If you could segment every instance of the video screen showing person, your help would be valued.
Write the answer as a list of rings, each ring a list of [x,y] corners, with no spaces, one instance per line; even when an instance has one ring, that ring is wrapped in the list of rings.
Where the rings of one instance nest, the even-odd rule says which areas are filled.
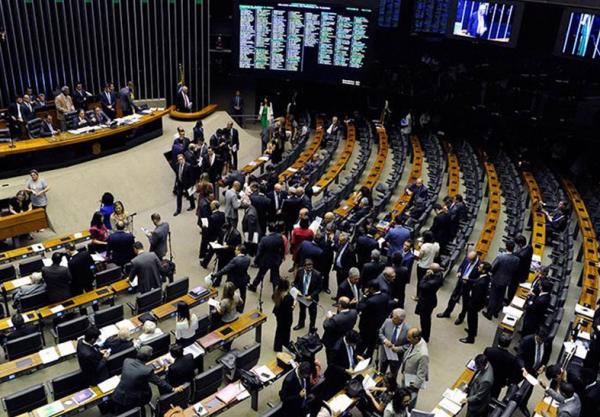
[[[517,7],[512,3],[484,1],[458,0],[452,33],[454,36],[478,39],[501,43],[510,43],[513,32],[513,25],[517,11]]]
[[[600,15],[578,11],[570,11],[568,20],[563,30],[563,40],[561,50],[562,54],[587,59],[600,60]]]

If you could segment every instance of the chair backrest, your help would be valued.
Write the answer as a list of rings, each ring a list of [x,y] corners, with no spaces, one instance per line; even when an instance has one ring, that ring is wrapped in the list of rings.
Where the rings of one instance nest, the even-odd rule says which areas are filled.
[[[117,375],[121,373],[123,362],[126,358],[132,358],[136,356],[136,351],[135,347],[131,347],[127,349],[110,356],[107,361],[107,368],[109,372],[110,376]]]
[[[161,288],[156,288],[145,293],[141,294],[136,297],[136,306],[135,308],[136,314],[144,313],[162,304],[162,292]]]
[[[223,382],[224,374],[223,365],[219,364],[194,377],[194,392],[192,398],[192,403],[195,403],[215,393]]]
[[[40,136],[42,120],[39,118],[34,118],[27,122],[27,128],[29,132],[32,137],[38,137]]]
[[[114,324],[124,319],[124,309],[122,304],[113,306],[109,307],[99,310],[93,314],[93,319],[95,326],[99,329],[108,325]]]
[[[8,360],[12,361],[13,360],[37,352],[42,349],[43,345],[42,339],[42,335],[39,331],[31,334],[8,341],[5,346],[5,350]]]
[[[60,376],[51,380],[50,383],[53,398],[55,401],[68,395],[81,390],[87,387],[87,379],[81,370],[77,370]]]
[[[121,414],[120,414],[117,416],[114,417],[140,417],[141,415],[141,409],[138,407]]]
[[[16,270],[14,266],[15,265],[9,264],[7,265],[0,266],[0,283],[2,283],[13,279],[16,278]]]
[[[11,417],[26,413],[36,408],[48,403],[45,389],[43,384],[38,384],[5,397],[3,399],[4,404],[8,417]]]
[[[177,280],[169,284],[165,288],[164,301],[165,303],[187,294],[189,289],[189,277],[184,277],[184,278]]]
[[[76,339],[84,334],[90,323],[89,322],[88,316],[82,316],[71,320],[61,323],[56,326],[56,332],[58,340],[57,339],[58,343],[62,343],[71,340]]]
[[[123,276],[122,270],[119,266],[115,266],[106,269],[106,270],[99,272],[95,274],[96,286],[98,288],[109,285],[115,282],[120,280]]]
[[[210,326],[210,316],[208,313],[203,315],[198,318],[198,328],[196,332],[196,336],[199,337],[205,336],[209,332]]]
[[[255,344],[244,348],[238,355],[236,359],[236,369],[242,369],[249,370],[257,364],[259,360],[260,356],[260,352],[261,344],[256,342]]]
[[[74,112],[65,113],[64,118],[65,116],[65,121],[69,129],[73,129],[77,128],[76,123],[76,119],[78,115],[77,111],[72,111]]]
[[[48,304],[49,303],[47,293],[48,292],[44,291],[43,292],[26,295],[20,298],[19,309],[20,312],[30,311],[31,310],[35,310]]]
[[[160,356],[165,354],[169,351],[170,343],[170,333],[166,332],[159,336],[152,339],[148,341],[142,342],[142,345],[146,346],[150,346],[153,348],[153,352],[152,359],[154,359]]]
[[[23,261],[18,264],[20,276],[24,276],[32,274],[34,272],[40,272],[44,266],[43,262],[41,257],[37,257]]]
[[[190,394],[190,383],[184,383],[182,392],[174,392],[165,394],[160,396],[157,400],[155,410],[155,416],[162,416],[173,406],[179,406],[184,409],[188,406],[189,402]]]

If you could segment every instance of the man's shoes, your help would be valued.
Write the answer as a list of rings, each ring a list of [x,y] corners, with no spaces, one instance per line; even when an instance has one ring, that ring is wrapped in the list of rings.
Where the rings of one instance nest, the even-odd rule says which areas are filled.
[[[257,288],[256,286],[252,285],[248,285],[247,290],[252,292],[256,292]]]
[[[458,340],[462,343],[468,344],[472,344],[474,343],[474,339],[473,339],[466,337],[467,338],[462,338]]]
[[[324,289],[323,291],[327,294],[331,294],[331,293],[330,289]]]
[[[459,325],[463,323],[464,319],[460,317],[456,319],[454,323],[455,325]]]
[[[491,320],[492,320],[492,315],[490,314],[486,311],[485,311],[483,312],[482,313],[482,314],[486,319]]]
[[[450,316],[451,315],[445,312],[441,313],[436,314],[436,317],[439,318],[449,318]]]
[[[192,206],[188,208],[187,211],[192,211],[196,209],[194,208],[196,207]]]
[[[182,212],[179,211],[177,211],[173,213],[173,217],[179,216],[178,215]]]
[[[294,331],[296,331],[300,330],[304,328],[304,325],[301,325],[299,324],[294,327],[293,328]]]

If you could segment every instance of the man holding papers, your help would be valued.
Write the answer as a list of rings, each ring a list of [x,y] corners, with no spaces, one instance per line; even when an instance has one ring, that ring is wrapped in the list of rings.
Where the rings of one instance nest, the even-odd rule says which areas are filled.
[[[467,417],[484,417],[488,415],[488,407],[491,400],[491,392],[494,379],[493,370],[485,355],[480,354],[475,357],[476,372],[467,389],[468,396],[462,402],[467,404]]]
[[[347,381],[355,374],[354,370],[357,364],[364,359],[356,353],[358,344],[360,337],[356,331],[352,330],[335,343],[331,351],[331,359],[325,372],[326,388],[329,398],[342,388]]]
[[[416,328],[411,328],[406,335],[410,346],[406,352],[401,363],[397,379],[398,385],[410,389],[413,396],[410,407],[410,411],[414,408],[417,402],[418,394],[420,390],[425,388],[428,377],[429,357],[427,344],[421,335],[421,331]]]
[[[320,273],[313,269],[313,262],[311,258],[304,261],[304,268],[298,271],[294,283],[294,287],[299,291],[301,296],[298,300],[300,309],[298,324],[292,329],[296,331],[304,328],[306,317],[306,311],[308,308],[309,316],[309,332],[316,332],[316,327],[317,305],[319,301],[319,296],[322,286],[322,277]]]
[[[409,345],[407,334],[410,328],[409,324],[405,322],[406,314],[402,308],[393,309],[391,318],[386,319],[379,331],[379,339],[381,343],[379,356],[380,360],[379,369],[381,373],[385,374],[389,365],[391,375],[395,378],[398,372],[400,365],[400,360],[407,349]]]

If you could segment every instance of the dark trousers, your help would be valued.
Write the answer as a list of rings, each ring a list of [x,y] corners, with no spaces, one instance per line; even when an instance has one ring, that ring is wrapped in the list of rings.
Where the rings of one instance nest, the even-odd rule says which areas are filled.
[[[349,270],[342,268],[335,267],[337,284],[339,286],[345,280],[346,280],[349,274]]]
[[[189,201],[190,207],[191,208],[195,208],[195,200],[193,196],[188,196],[187,194],[187,190],[185,190],[182,184],[178,182],[176,185],[176,201],[177,207],[175,211],[180,212],[182,208],[182,199],[185,193],[185,198]]]
[[[510,303],[514,297],[518,289],[520,283],[519,280],[513,278],[511,282],[509,283],[507,293],[507,299],[508,303]]]
[[[255,256],[257,252],[257,247],[259,246],[255,243],[247,242],[245,242],[245,244],[247,251],[248,256]]]
[[[380,371],[384,376],[389,366],[390,372],[390,373],[393,377],[395,379],[398,373],[401,363],[400,361],[389,361],[386,359],[382,359],[384,360],[381,360],[379,372]],[[382,355],[386,355],[383,352]]]
[[[285,322],[283,323],[277,322],[275,333],[274,342],[274,352],[282,352],[282,346],[289,347],[291,335],[291,331],[292,323],[290,322]]]
[[[475,308],[468,308],[466,316],[467,316],[468,338],[474,340],[477,335],[478,327],[478,321],[479,309]]]
[[[240,314],[243,313],[245,306],[247,290],[247,286],[242,286],[244,287],[239,287],[237,288],[239,291],[242,302],[236,307],[236,309]]]
[[[502,309],[504,300],[504,296],[506,292],[506,285],[500,285],[492,283],[489,294],[489,299],[487,309],[487,313],[494,316],[498,316]]]
[[[361,341],[357,348],[357,353],[364,357],[372,357],[378,337],[377,336],[377,329],[368,329],[366,332],[363,328],[360,332],[360,336]]]
[[[331,269],[332,265],[331,263],[327,263],[323,265],[315,265],[315,269],[316,269],[321,273],[322,277],[322,290],[329,290],[329,276]]]
[[[299,316],[298,325],[304,326],[306,318],[306,311],[308,308],[309,318],[309,326],[310,330],[316,329],[317,304],[316,302],[312,302],[307,308],[303,303],[299,303],[299,307],[300,311]]]
[[[443,313],[445,315],[451,315],[457,303],[460,301],[461,297],[463,298],[462,303],[462,308],[459,314],[459,318],[463,320],[467,312],[466,309],[466,304],[465,300],[463,296],[463,288],[464,284],[460,278],[459,278],[453,290],[449,299],[448,304],[446,308]]]
[[[264,277],[269,270],[270,272],[270,280],[274,287],[276,287],[280,280],[280,276],[279,269],[280,265],[272,267],[265,267],[261,266],[258,271],[258,272],[251,285],[254,287],[256,287],[263,281]]]
[[[420,296],[420,292],[419,285],[427,270],[427,268],[422,268],[417,265],[416,271],[417,281],[417,297],[419,297]]]
[[[424,312],[419,315],[420,319],[420,323],[422,334],[423,339],[427,342],[429,342],[431,332],[432,318],[432,312]]]
[[[202,228],[202,234],[199,253],[199,258],[204,258],[208,253],[209,244],[209,240],[207,237],[208,229],[206,228]]]
[[[237,152],[232,152],[232,169],[237,169],[238,163],[238,159]]]
[[[237,124],[241,127],[242,127],[243,129],[244,125],[242,114],[242,111],[244,110],[237,110],[233,109],[232,112],[232,117]]]

